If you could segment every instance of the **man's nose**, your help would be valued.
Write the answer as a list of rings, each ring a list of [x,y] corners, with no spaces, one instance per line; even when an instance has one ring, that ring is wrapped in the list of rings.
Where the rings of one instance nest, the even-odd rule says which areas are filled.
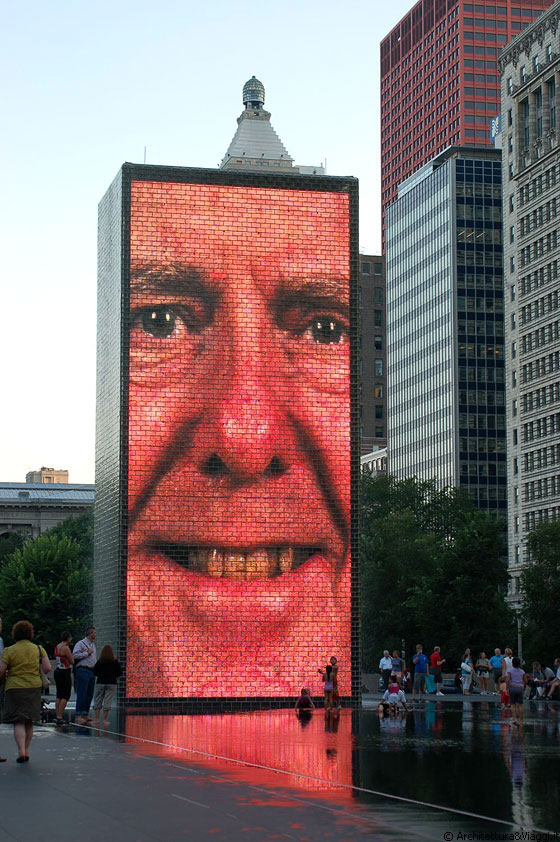
[[[286,384],[281,382],[279,359],[282,348],[273,340],[274,328],[270,325],[257,325],[258,319],[251,319],[250,328],[243,318],[234,333],[228,355],[223,365],[223,370],[215,372],[215,383],[221,383],[209,426],[202,469],[205,473],[232,474],[245,480],[265,475],[279,475],[287,468],[288,426],[284,406]]]

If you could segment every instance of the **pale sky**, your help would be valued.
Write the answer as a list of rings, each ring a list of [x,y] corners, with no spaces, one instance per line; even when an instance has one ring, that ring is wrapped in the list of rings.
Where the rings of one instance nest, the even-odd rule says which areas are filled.
[[[286,0],[282,3],[243,4],[131,0],[65,0],[32,0],[26,3],[3,3],[0,61],[4,83],[2,100],[0,237],[2,297],[0,351],[3,364],[0,421],[0,481],[24,482],[26,472],[44,465],[69,469],[71,482],[94,482],[97,204],[123,162],[142,162],[146,146],[148,164],[218,167],[235,131],[243,83],[254,74],[263,82],[272,124],[297,164],[318,164],[326,160],[328,175],[353,175],[360,179],[360,250],[377,254],[380,248],[379,125],[379,42],[412,6],[415,0],[376,1]]]

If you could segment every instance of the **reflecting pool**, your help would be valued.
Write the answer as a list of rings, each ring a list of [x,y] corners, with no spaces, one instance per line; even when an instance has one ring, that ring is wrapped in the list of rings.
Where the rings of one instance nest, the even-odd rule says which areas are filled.
[[[301,719],[290,709],[238,713],[178,715],[123,715],[118,725],[128,744],[146,752],[220,769],[230,779],[292,790],[305,798],[319,798],[369,817],[376,815],[389,828],[413,826],[416,834],[441,839],[443,831],[482,829],[506,832],[512,827],[560,830],[560,704],[526,703],[524,727],[516,728],[494,702],[445,701],[420,704],[403,717],[381,718],[374,708],[343,712],[326,717],[321,709]]]

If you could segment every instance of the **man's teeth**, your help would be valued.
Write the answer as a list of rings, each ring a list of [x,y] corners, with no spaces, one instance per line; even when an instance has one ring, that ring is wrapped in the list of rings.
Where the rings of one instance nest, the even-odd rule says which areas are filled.
[[[260,548],[247,552],[238,552],[226,551],[210,548],[189,548],[187,554],[183,550],[181,561],[185,567],[193,572],[205,574],[213,578],[223,578],[247,580],[255,579],[270,578],[290,572],[304,562],[314,551],[308,548],[279,547],[281,548]],[[170,556],[176,553],[168,552]]]

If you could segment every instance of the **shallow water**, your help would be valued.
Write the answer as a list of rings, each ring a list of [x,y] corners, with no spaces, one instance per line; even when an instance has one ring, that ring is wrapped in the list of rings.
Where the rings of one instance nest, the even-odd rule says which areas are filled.
[[[304,798],[322,798],[338,809],[352,809],[390,838],[414,835],[442,839],[444,832],[479,830],[505,832],[513,828],[560,830],[560,704],[526,703],[524,728],[515,728],[495,704],[483,702],[428,702],[402,718],[380,719],[374,709],[343,710],[339,717],[326,718],[320,709],[307,720],[299,720],[291,709],[240,713],[177,715],[129,715],[119,717],[118,730],[125,734],[127,743],[143,752],[173,757],[189,763],[217,766],[228,778],[298,794]],[[432,805],[473,814],[481,818],[434,809]],[[400,796],[401,802],[384,796]]]

